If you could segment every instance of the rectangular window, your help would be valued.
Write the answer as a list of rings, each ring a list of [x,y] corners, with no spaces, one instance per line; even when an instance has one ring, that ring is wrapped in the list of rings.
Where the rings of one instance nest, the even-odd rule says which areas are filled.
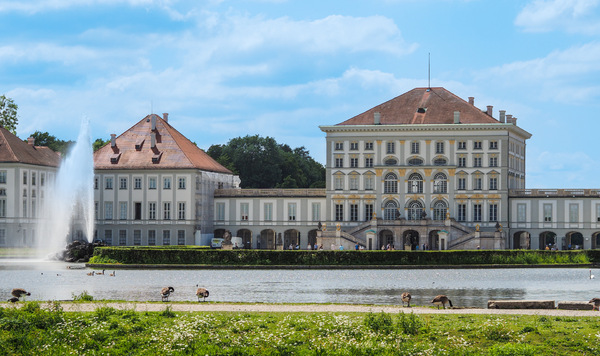
[[[273,204],[271,203],[265,203],[264,206],[264,220],[267,221],[272,221],[273,219]]]
[[[134,179],[134,189],[137,190],[142,189],[142,178],[138,177],[137,177],[135,178]]]
[[[141,245],[141,230],[134,230],[134,245],[138,246]]]
[[[460,178],[459,176],[458,181],[458,186],[457,190],[466,190],[466,178]]]
[[[0,196],[6,196],[6,189],[4,188],[0,188]]]
[[[334,176],[334,189],[337,190],[343,190],[344,188],[344,177],[341,175],[338,175]]]
[[[494,222],[498,221],[498,205],[496,204],[490,204],[489,207],[489,220],[490,222]]]
[[[113,202],[105,202],[105,214],[104,218],[105,220],[109,220],[113,219]]]
[[[458,204],[457,215],[457,221],[462,221],[462,222],[466,221],[466,204]]]
[[[358,142],[351,142],[350,145],[350,150],[358,150]]]
[[[520,203],[518,204],[517,205],[517,222],[526,222],[526,204]]]
[[[122,246],[126,245],[127,243],[127,231],[125,230],[119,230],[119,245]]]
[[[28,179],[27,175],[27,172],[23,172],[23,185],[26,185],[28,180],[27,177]]]
[[[552,222],[552,204],[543,204],[543,210],[544,218],[544,222]]]
[[[149,204],[148,215],[148,219],[151,220],[156,220],[156,203],[154,202],[150,202]]]
[[[127,202],[119,202],[119,216],[120,220],[126,220],[127,218]]]
[[[148,233],[148,245],[152,246],[156,245],[156,230],[149,230]]]
[[[135,202],[134,209],[134,219],[137,220],[141,220],[142,218],[142,203],[140,202]]]
[[[6,216],[6,209],[7,203],[6,199],[0,199],[0,217],[5,218]]]
[[[350,221],[358,221],[358,204],[351,204],[350,207]]]
[[[31,183],[34,187],[36,184],[36,173],[34,172],[32,172],[31,179]]]
[[[157,181],[155,177],[151,177],[150,179],[149,177],[148,188],[149,189],[153,190],[157,189]]]
[[[365,190],[373,190],[374,188],[374,176],[371,174],[364,176]]]
[[[411,143],[411,154],[419,154],[420,149],[420,145],[418,141],[416,141]]]
[[[474,157],[473,160],[473,167],[482,167],[482,158],[480,157]]]
[[[6,245],[6,233],[5,229],[0,229],[0,245]]]
[[[288,203],[288,220],[291,221],[296,221],[296,203]]]
[[[113,188],[113,178],[111,177],[106,177],[105,180],[105,189],[108,190],[112,190]]]
[[[498,165],[498,158],[496,157],[490,157],[489,160],[489,167],[497,167]]]
[[[97,221],[99,218],[99,203],[100,202],[96,201],[94,203],[94,217]]]
[[[179,203],[178,204],[178,220],[185,220],[186,218],[186,206],[185,202],[181,202]]]
[[[365,207],[365,221],[368,221],[372,219],[373,217],[373,204],[366,204]]]
[[[349,179],[350,189],[351,190],[358,190],[359,188],[359,179],[357,175],[351,175]]]
[[[119,189],[122,190],[126,190],[127,188],[127,178],[125,177],[120,177],[119,180]]]
[[[458,157],[458,167],[466,167],[466,157]]]
[[[373,142],[365,142],[365,150],[373,150]]]
[[[596,207],[596,212],[597,222],[600,222],[600,204],[597,204]]]
[[[474,204],[473,207],[473,221],[479,222],[482,221],[482,205],[480,204]]]
[[[498,142],[496,141],[490,141],[489,144],[489,149],[498,149]]]
[[[335,167],[338,168],[343,168],[343,158],[335,158]]]
[[[186,179],[185,177],[182,177],[178,178],[178,189],[186,189]]]
[[[320,203],[314,203],[314,201],[311,205],[312,209],[312,221],[320,221]]]
[[[45,173],[42,173],[40,177],[40,185],[43,187],[45,184]]]
[[[336,204],[335,207],[335,221],[343,221],[344,217],[343,216],[343,205],[341,204]]]
[[[368,168],[372,168],[373,166],[373,158],[369,157],[366,157],[365,160],[365,167]]]
[[[224,221],[225,219],[225,203],[219,202],[220,203],[216,203],[216,215],[217,221]]]
[[[6,184],[7,182],[7,171],[0,171],[0,184]]]
[[[466,150],[466,145],[467,147],[466,141],[458,141],[458,148],[456,149],[461,150]]]
[[[170,237],[170,230],[163,230],[163,245],[167,246],[171,244]]]
[[[178,233],[177,240],[178,245],[185,245],[185,230],[178,230],[177,233]]]
[[[163,219],[166,220],[171,220],[171,203],[169,202],[163,202]]]
[[[343,148],[344,150],[343,145],[344,147],[343,142],[335,142],[335,150],[340,151],[338,150],[343,150]]]
[[[498,190],[498,183],[497,185],[498,179],[495,177],[490,177],[489,182],[489,190]]]
[[[575,223],[579,222],[579,205],[577,204],[569,204],[569,222],[571,223]]]
[[[475,177],[474,180],[474,185],[473,189],[476,190],[482,190],[482,178],[480,177]]]
[[[99,185],[99,179],[98,177],[94,177],[94,189],[97,190]]]
[[[106,244],[110,246],[111,244],[112,246],[112,230],[105,230],[104,239]]]
[[[391,154],[395,153],[395,143],[393,142],[387,142],[386,147],[386,152],[387,154]]]
[[[171,188],[171,178],[169,177],[165,177],[163,180],[163,189],[168,190],[172,189]]]
[[[357,168],[358,166],[358,158],[350,158],[350,167],[353,168]]]
[[[480,141],[475,141],[473,142],[474,144],[473,148],[476,149],[482,149],[482,142]]]
[[[240,219],[243,221],[248,221],[249,219],[249,203],[241,203],[240,206]]]
[[[436,142],[436,154],[444,154],[444,142]]]

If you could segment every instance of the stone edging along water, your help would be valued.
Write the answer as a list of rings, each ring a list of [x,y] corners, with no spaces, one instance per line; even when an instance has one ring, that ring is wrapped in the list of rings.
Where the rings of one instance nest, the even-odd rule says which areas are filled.
[[[285,270],[304,269],[310,270],[327,269],[471,269],[532,268],[600,268],[599,264],[539,264],[517,265],[498,264],[480,265],[221,265],[167,264],[98,264],[88,263],[84,265],[89,268],[106,269],[221,269],[225,270],[236,269],[281,269]]]

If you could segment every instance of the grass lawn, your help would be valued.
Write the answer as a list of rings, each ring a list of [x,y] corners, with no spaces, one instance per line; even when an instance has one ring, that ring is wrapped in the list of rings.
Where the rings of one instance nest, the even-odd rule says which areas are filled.
[[[513,315],[498,316],[482,315],[431,315],[371,313],[295,313],[173,312],[167,307],[163,312],[138,312],[131,310],[120,310],[100,305],[94,312],[64,312],[60,304],[56,302],[50,310],[41,309],[38,302],[26,302],[23,308],[0,308],[0,354],[7,355],[274,355],[583,355],[600,355],[600,319],[593,317],[560,317]]]

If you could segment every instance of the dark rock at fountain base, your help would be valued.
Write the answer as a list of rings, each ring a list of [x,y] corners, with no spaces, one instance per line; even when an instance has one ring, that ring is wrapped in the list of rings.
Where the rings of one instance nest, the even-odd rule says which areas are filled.
[[[104,246],[104,243],[98,242],[91,243],[80,241],[74,241],[66,246],[65,250],[58,253],[55,256],[57,260],[61,260],[67,262],[79,263],[83,263],[88,262],[93,255],[95,246]]]

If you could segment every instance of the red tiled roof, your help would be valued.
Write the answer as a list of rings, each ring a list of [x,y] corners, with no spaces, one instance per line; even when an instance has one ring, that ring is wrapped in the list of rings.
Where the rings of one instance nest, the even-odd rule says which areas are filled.
[[[337,125],[374,125],[374,113],[380,112],[380,125],[427,124],[454,124],[454,111],[460,111],[460,122],[464,124],[475,124],[500,123],[498,121],[473,105],[460,98],[442,87],[432,88],[416,88],[388,101],[370,109]]]
[[[147,116],[132,127],[116,138],[116,147],[112,148],[110,143],[101,148],[94,153],[94,169],[181,169],[192,168],[215,172],[232,174],[232,172],[217,162],[180,133],[161,117],[155,114]],[[151,133],[152,117],[156,118],[155,147],[151,148]]]
[[[60,164],[60,156],[49,148],[44,146],[35,146],[28,144],[4,128],[0,126],[0,162],[5,163],[9,162],[30,164],[44,166],[58,167]]]

